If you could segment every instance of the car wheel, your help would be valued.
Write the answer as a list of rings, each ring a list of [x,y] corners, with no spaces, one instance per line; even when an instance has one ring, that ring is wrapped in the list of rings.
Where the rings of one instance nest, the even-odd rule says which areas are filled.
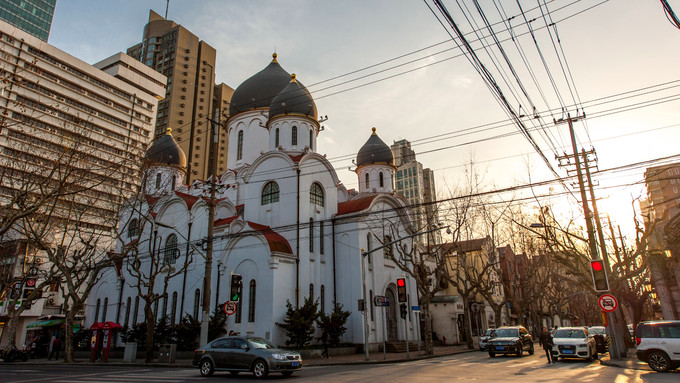
[[[530,346],[529,351],[529,355],[534,355],[534,351],[535,353],[533,342]]]
[[[201,375],[205,377],[210,376],[214,373],[214,367],[212,361],[208,359],[205,359],[200,362],[200,371]]]
[[[239,373],[239,371],[229,371],[230,375],[235,376],[237,376]]]
[[[597,351],[596,349],[593,353],[593,359],[598,359],[599,356]]]
[[[495,358],[495,353],[489,352],[489,357],[494,358]]]
[[[253,366],[253,373],[254,377],[259,379],[261,378],[265,378],[268,374],[268,368],[267,363],[263,360],[260,359],[255,362]]]
[[[664,352],[658,351],[654,351],[648,355],[648,363],[649,367],[658,372],[668,372],[670,368],[670,361],[668,356]]]
[[[282,373],[283,377],[290,377],[293,373],[293,371],[286,371]]]
[[[520,343],[520,344],[517,345],[517,351],[518,349],[517,356],[518,357],[523,357],[524,349],[524,345]]]

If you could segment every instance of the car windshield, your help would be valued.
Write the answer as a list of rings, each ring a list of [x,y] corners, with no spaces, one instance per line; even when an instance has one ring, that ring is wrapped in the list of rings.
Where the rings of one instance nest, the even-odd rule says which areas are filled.
[[[249,338],[247,339],[253,348],[260,349],[272,349],[277,347],[273,345],[273,344],[266,340],[262,338]]]
[[[603,327],[591,327],[590,329],[589,327],[589,332],[596,335],[601,335],[605,333],[605,328]]]
[[[518,337],[518,329],[504,329],[503,328],[495,330],[495,337]]]
[[[484,336],[492,336],[492,335],[494,331],[495,330],[489,329],[488,328],[484,334]]]
[[[554,336],[554,338],[586,338],[584,330],[580,329],[558,329]]]

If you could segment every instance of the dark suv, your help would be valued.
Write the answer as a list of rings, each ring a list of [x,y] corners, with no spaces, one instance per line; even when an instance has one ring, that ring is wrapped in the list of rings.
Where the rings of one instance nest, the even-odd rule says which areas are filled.
[[[526,328],[522,326],[504,326],[495,330],[493,338],[488,343],[488,350],[489,356],[493,358],[497,354],[515,354],[519,357],[522,357],[524,350],[528,351],[529,355],[534,355],[534,350],[533,339]]]
[[[680,320],[670,320],[668,321],[654,321],[639,323],[635,331],[635,337],[637,348],[636,354],[638,359],[647,363],[654,370],[660,372],[667,372],[673,369],[680,367]]]

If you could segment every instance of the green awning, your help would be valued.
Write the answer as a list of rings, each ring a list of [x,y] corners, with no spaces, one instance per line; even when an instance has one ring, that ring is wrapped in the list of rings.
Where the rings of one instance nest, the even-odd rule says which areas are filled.
[[[65,320],[63,319],[54,319],[52,320],[47,320],[35,322],[27,325],[26,328],[49,327],[61,324],[65,322]]]

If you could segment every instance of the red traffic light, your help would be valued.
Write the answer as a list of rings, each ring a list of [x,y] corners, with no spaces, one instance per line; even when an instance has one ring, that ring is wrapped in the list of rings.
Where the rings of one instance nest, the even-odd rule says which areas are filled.
[[[398,278],[397,281],[397,293],[398,301],[401,302],[407,302],[407,296],[405,278]]]
[[[599,261],[591,261],[591,266],[595,271],[599,271],[603,269],[602,261],[601,261],[597,260]]]
[[[401,278],[397,279],[397,285],[398,287],[402,287],[405,286],[405,279]]]

